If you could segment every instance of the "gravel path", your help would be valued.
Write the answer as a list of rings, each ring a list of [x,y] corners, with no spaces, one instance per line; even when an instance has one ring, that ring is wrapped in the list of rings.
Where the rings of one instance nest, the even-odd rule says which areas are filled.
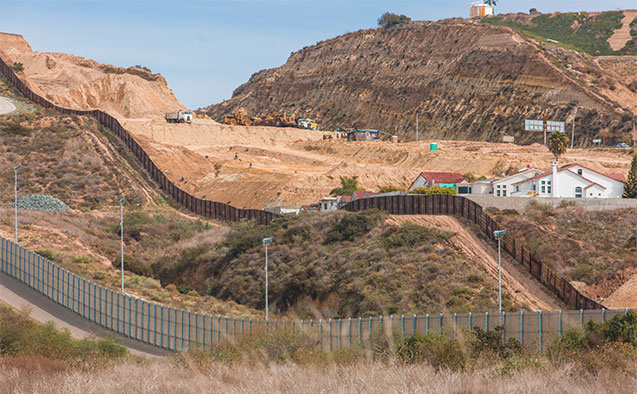
[[[122,337],[83,318],[16,280],[0,272],[0,300],[12,307],[19,310],[27,309],[31,319],[44,323],[52,320],[57,328],[67,328],[73,337],[78,339],[100,337],[112,338],[116,341],[128,347],[131,353],[148,357],[167,356],[175,353],[128,338]]]

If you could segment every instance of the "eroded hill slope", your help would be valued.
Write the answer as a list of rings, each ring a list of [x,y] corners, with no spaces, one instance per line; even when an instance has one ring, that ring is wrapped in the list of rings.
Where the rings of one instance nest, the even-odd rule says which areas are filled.
[[[522,131],[524,118],[567,120],[573,116],[575,107],[581,107],[577,114],[578,122],[586,125],[586,132],[576,137],[577,144],[585,144],[600,134],[608,134],[607,143],[622,140],[623,134],[632,129],[630,111],[637,111],[637,91],[629,87],[631,81],[606,72],[588,55],[544,42],[538,42],[509,28],[456,19],[436,22],[416,22],[396,28],[362,30],[322,42],[294,53],[283,66],[258,72],[234,91],[232,99],[206,109],[217,120],[226,113],[242,107],[254,114],[283,109],[320,118],[321,124],[327,127],[360,127],[377,128],[396,134],[414,134],[418,112],[421,134],[431,138],[464,139],[497,141],[505,133],[516,137],[516,141],[526,143],[539,142],[541,135]],[[620,104],[610,93],[626,96]],[[637,65],[630,63],[629,67],[637,70]]]
[[[24,70],[19,77],[34,91],[54,103],[67,108],[86,110],[93,109],[100,109],[118,118],[152,118],[162,116],[165,112],[185,109],[168,87],[164,77],[136,67],[123,68],[99,63],[93,60],[68,54],[33,51],[27,41],[20,35],[0,33],[0,54],[9,65],[18,62],[23,64]]]

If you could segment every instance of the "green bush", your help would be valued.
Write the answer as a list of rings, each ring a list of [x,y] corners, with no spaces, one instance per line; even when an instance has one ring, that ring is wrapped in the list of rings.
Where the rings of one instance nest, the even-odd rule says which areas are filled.
[[[466,358],[462,350],[456,341],[447,338],[443,336],[425,336],[417,333],[405,339],[397,348],[397,355],[400,360],[406,363],[414,363],[425,362],[437,369],[463,370],[465,366]]]
[[[138,275],[149,277],[153,274],[151,266],[138,259],[135,257],[129,255],[125,255],[124,260],[124,268],[125,270]],[[121,256],[119,256],[112,261],[112,266],[120,270],[121,266]]]
[[[405,190],[406,189],[395,186],[391,186],[391,185],[389,186],[385,186],[380,188],[379,192],[382,193],[386,193]]]
[[[10,135],[28,137],[32,135],[32,129],[24,126],[17,122],[12,122],[2,127],[2,132]]]
[[[333,226],[328,230],[324,244],[330,244],[338,242],[353,241],[366,234],[375,226],[379,223],[381,216],[380,210],[368,210],[363,212],[353,213],[347,213]]]
[[[378,20],[378,25],[384,28],[389,28],[394,26],[411,22],[411,18],[410,18],[405,15],[400,15],[392,13],[386,12]]]
[[[409,194],[416,194],[437,195],[456,195],[456,190],[452,188],[446,187],[434,186],[427,188],[417,188],[410,191],[409,190]]]
[[[498,355],[501,358],[505,359],[521,352],[522,348],[520,342],[513,338],[509,338],[509,340],[503,343],[502,334],[504,327],[502,326],[498,326],[492,331],[486,331],[478,327],[474,327],[469,338],[470,349],[473,357],[476,357],[486,352]]]
[[[389,233],[385,234],[381,241],[384,247],[389,250],[404,247],[415,247],[432,240],[436,240],[435,234],[432,233],[433,229],[424,227],[410,223],[409,223],[397,228],[392,228]]]
[[[14,62],[12,69],[16,72],[20,72],[24,71],[24,67],[23,63],[18,62]]]

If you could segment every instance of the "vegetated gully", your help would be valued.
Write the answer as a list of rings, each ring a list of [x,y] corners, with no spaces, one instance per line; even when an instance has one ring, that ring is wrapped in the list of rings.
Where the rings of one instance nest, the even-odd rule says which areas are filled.
[[[467,228],[468,224],[462,223],[459,219],[452,216],[426,215],[392,215],[389,219],[391,223],[402,225],[408,222],[428,227],[436,227],[443,231],[448,231],[456,234],[451,239],[470,263],[482,266],[488,275],[498,280],[498,259],[497,252],[490,243],[478,237],[476,233]],[[568,309],[564,304],[546,291],[543,285],[536,280],[529,274],[504,251],[502,251],[502,279],[503,291],[508,291],[509,295],[519,304],[526,305],[533,310],[555,310]]]

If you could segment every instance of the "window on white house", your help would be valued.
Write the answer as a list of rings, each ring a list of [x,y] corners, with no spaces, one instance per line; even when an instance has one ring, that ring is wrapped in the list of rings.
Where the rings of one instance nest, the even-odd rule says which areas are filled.
[[[505,190],[503,190],[503,196],[507,196],[507,191]]]
[[[546,183],[543,179],[541,182],[542,185],[545,185]]]
[[[520,190],[519,186],[515,186],[515,191],[517,192],[521,191]]]
[[[575,189],[575,198],[582,198],[582,187],[577,186]]]
[[[548,183],[546,184],[551,185],[551,181],[550,180],[546,182]]]
[[[551,186],[548,186],[547,189],[547,194],[551,194]]]
[[[545,194],[544,193],[546,192],[546,188],[543,184],[541,187],[541,193]]]
[[[578,169],[577,172],[577,174],[581,176],[583,174],[583,170],[582,169]]]
[[[497,190],[496,192],[496,196],[499,196],[497,197],[501,196],[501,194],[500,190]]]
[[[538,185],[534,184],[532,186],[532,190],[534,193],[537,189],[537,186]]]

